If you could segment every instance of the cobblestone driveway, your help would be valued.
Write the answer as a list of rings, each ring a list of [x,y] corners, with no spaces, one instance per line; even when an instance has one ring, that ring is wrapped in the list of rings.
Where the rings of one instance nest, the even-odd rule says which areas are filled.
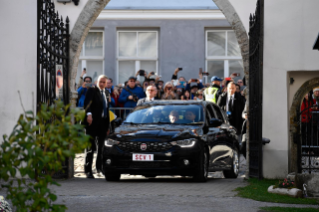
[[[181,211],[185,212],[196,211],[211,212],[209,211],[220,212],[228,211],[235,212],[253,212],[260,211],[259,207],[268,206],[305,207],[310,207],[305,205],[292,205],[273,203],[258,202],[253,200],[236,197],[236,192],[232,191],[236,188],[248,185],[244,180],[245,166],[245,160],[242,156],[240,159],[240,176],[236,179],[225,179],[221,172],[210,173],[210,177],[207,183],[194,183],[191,178],[174,177],[168,176],[147,179],[142,176],[136,176],[122,175],[120,182],[109,182],[105,181],[104,177],[95,175],[96,179],[86,179],[83,170],[83,164],[84,154],[78,154],[75,162],[76,172],[74,178],[69,180],[57,180],[61,185],[60,187],[52,186],[52,188],[58,196],[58,200],[54,204],[64,204],[68,207],[70,212],[85,212],[89,211],[97,212],[101,211],[114,212],[151,212],[164,211],[177,212]],[[5,196],[3,189],[0,194]],[[315,207],[319,210],[318,206],[310,206]]]
[[[210,177],[207,183],[194,183],[191,178],[173,177],[169,176],[153,178],[148,179],[141,176],[122,175],[120,182],[109,182],[105,181],[104,177],[95,175],[97,179],[86,179],[83,172],[83,163],[84,155],[78,155],[75,163],[76,169],[75,178],[71,180],[60,181],[61,187],[55,188],[58,198],[58,202],[66,204],[70,211],[80,212],[89,211],[126,211],[130,212],[181,211],[209,211],[220,212],[218,211],[252,212],[259,211],[259,207],[266,206],[288,206],[292,207],[292,205],[259,202],[234,196],[237,194],[233,191],[235,188],[245,186],[244,175],[246,167],[245,160],[242,156],[240,159],[240,176],[236,179],[225,179],[221,172],[210,173]]]

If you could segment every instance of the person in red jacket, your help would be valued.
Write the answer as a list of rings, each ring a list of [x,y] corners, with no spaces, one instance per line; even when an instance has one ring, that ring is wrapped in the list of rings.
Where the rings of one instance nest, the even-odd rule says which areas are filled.
[[[302,145],[310,145],[311,139],[311,122],[312,114],[311,112],[317,108],[316,106],[316,102],[309,93],[307,93],[304,98],[301,107],[301,123],[302,141]]]

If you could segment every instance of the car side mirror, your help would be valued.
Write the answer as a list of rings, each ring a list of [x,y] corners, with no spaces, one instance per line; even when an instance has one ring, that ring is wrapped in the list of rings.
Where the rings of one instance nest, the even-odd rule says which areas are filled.
[[[115,127],[117,127],[121,125],[123,121],[122,118],[119,117],[114,120]]]
[[[210,127],[218,127],[222,125],[223,123],[223,121],[219,119],[213,118],[211,118],[209,124]]]

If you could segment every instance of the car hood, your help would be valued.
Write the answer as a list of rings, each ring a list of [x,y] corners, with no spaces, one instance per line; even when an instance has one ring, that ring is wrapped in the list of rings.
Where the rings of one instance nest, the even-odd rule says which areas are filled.
[[[120,127],[116,128],[115,132],[110,138],[121,141],[165,141],[172,140],[176,138],[188,138],[196,136],[196,128],[198,131],[198,126],[188,126],[182,125],[184,126],[178,125],[160,125],[162,126],[154,125],[121,125]]]

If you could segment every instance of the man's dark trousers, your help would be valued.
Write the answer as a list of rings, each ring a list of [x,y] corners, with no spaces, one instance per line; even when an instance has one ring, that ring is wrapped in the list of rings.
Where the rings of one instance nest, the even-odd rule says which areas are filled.
[[[108,128],[108,123],[109,123],[106,118],[103,118],[99,120],[99,124],[97,126],[101,129],[93,129],[89,126],[86,130],[86,134],[91,136],[90,139],[90,143],[91,143],[86,152],[85,169],[85,173],[90,172],[92,172],[93,157],[94,153],[96,150],[96,144],[95,142],[97,137],[98,145],[98,150],[96,164],[96,168],[98,171],[102,170],[102,158],[103,154],[104,144],[106,137],[106,130],[104,130]]]
[[[84,103],[84,107],[86,110],[86,115],[83,123],[86,127],[86,134],[92,136],[90,140],[91,144],[87,152],[85,164],[85,172],[88,173],[88,172],[92,173],[92,167],[93,155],[96,150],[95,138],[99,139],[98,140],[98,154],[96,164],[97,171],[102,171],[102,158],[104,146],[104,142],[109,128],[109,107],[104,113],[104,105],[102,96],[100,90],[96,87],[88,89]],[[91,125],[88,124],[87,119],[87,113],[92,113],[92,118],[93,120]],[[101,115],[105,113],[106,117],[103,118]],[[108,97],[108,91],[107,94]]]

